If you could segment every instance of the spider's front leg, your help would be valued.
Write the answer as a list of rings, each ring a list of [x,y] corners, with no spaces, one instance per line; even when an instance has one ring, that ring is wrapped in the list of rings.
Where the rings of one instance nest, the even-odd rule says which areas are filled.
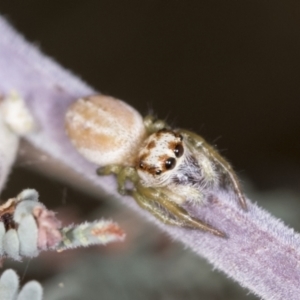
[[[192,217],[185,209],[169,199],[165,193],[163,192],[161,188],[151,188],[145,187],[138,183],[135,190],[132,191],[132,195],[139,205],[143,208],[147,210],[157,218],[166,224],[189,228],[198,229],[209,232],[217,236],[226,237],[226,234],[221,231],[216,229],[210,225],[205,222],[198,219]]]
[[[158,130],[166,129],[170,129],[170,127],[165,121],[158,119],[151,115],[149,115],[144,118],[144,125],[146,130],[148,134],[151,134],[160,131]]]
[[[202,230],[207,231],[215,235],[222,237],[226,237],[226,234],[220,231],[203,221],[192,217],[185,209],[169,199],[167,195],[164,193],[162,188],[156,188],[146,187],[141,184],[135,168],[121,165],[108,165],[108,166],[97,168],[97,175],[107,175],[114,174],[117,176],[118,192],[123,195],[128,194],[132,196],[140,207],[148,211],[165,224]],[[134,186],[132,190],[127,190],[125,187],[126,180],[130,180]]]

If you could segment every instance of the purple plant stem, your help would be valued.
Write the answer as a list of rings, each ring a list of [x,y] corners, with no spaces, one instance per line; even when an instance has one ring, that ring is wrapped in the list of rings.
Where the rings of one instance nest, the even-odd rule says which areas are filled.
[[[93,89],[51,60],[40,53],[36,48],[29,44],[2,19],[0,23],[0,93],[5,94],[14,89],[24,97],[39,125],[39,131],[26,138],[35,146],[66,164],[91,182],[99,186],[99,192],[106,192],[114,195],[149,220],[155,223],[173,238],[180,241],[208,260],[217,268],[263,299],[300,299],[300,236],[281,222],[256,205],[248,201],[249,212],[244,212],[230,194],[218,190],[210,203],[189,207],[189,211],[196,217],[207,220],[211,224],[227,233],[229,239],[224,239],[200,231],[168,226],[157,221],[154,217],[137,206],[133,199],[126,197],[120,197],[116,192],[116,183],[114,177],[96,177],[95,172],[96,166],[84,160],[75,150],[66,136],[64,130],[64,115],[69,104],[77,98],[95,93]]]

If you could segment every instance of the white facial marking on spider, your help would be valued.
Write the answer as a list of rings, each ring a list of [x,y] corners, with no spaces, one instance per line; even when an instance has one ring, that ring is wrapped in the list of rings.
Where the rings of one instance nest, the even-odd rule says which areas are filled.
[[[150,135],[146,140],[138,155],[138,160],[137,171],[142,181],[142,184],[146,186],[158,187],[167,185],[170,178],[171,173],[166,171],[173,170],[172,173],[178,170],[179,163],[184,159],[183,154],[184,154],[184,150],[182,142],[182,136],[171,131],[162,129]]]
[[[116,174],[119,193],[131,195],[141,207],[147,210],[164,223],[172,225],[207,231],[217,236],[226,237],[226,234],[203,221],[193,217],[181,206],[187,201],[198,204],[211,195],[216,188],[221,188],[233,191],[241,207],[247,211],[246,201],[240,187],[239,180],[228,162],[210,145],[201,136],[186,130],[172,130],[163,120],[154,120],[152,116],[147,116],[144,120],[144,129],[137,117],[138,113],[124,108],[122,115],[124,122],[134,117],[137,123],[136,127],[143,128],[132,131],[137,142],[136,146],[123,151],[124,163],[120,164],[120,157],[116,158],[96,171],[100,175]],[[102,118],[111,102],[112,109],[121,101],[106,96],[97,95],[85,99],[76,105],[76,101],[69,109],[66,120],[67,132],[74,145],[81,145],[81,135],[87,142],[83,146],[89,149],[89,143],[93,144],[93,151],[97,151],[94,144],[94,130],[86,132],[84,123],[73,126],[73,119],[79,114],[83,121],[86,117],[88,122],[99,123],[103,128],[104,134],[108,123]],[[111,148],[99,145],[99,157],[103,157],[99,163],[103,165],[106,156],[111,157],[111,152],[115,153],[116,149],[123,148],[119,133],[114,136],[110,135]],[[93,101],[99,109],[92,114],[87,114],[85,107],[88,101]],[[133,183],[133,188],[128,190],[125,186],[127,179]],[[115,131],[119,132],[118,116],[116,114]],[[94,155],[91,161],[97,163]],[[109,130],[113,132],[114,128],[110,125]],[[142,139],[146,132],[146,138]],[[127,114],[125,119],[123,113]],[[83,150],[78,146],[79,151]]]

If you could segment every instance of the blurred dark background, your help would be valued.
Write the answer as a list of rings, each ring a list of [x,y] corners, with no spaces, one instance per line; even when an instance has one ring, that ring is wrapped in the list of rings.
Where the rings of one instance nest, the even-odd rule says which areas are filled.
[[[38,45],[46,53],[103,93],[112,95],[128,102],[145,115],[151,108],[161,118],[166,118],[175,125],[195,130],[212,143],[231,161],[240,175],[249,177],[259,188],[269,188],[281,185],[299,190],[300,176],[300,107],[299,103],[300,87],[300,2],[295,0],[277,1],[256,1],[252,0],[234,1],[107,1],[47,1],[29,0],[23,1],[0,1],[0,11],[31,41]]]
[[[124,100],[136,108],[144,115],[151,111],[175,125],[196,131],[217,147],[232,164],[242,178],[248,179],[262,192],[280,188],[300,193],[300,106],[299,102],[300,88],[300,2],[296,0],[274,1],[254,0],[232,1],[197,0],[185,1],[159,1],[155,0],[133,1],[110,1],[106,0],[70,1],[9,0],[0,2],[0,12],[29,40],[39,46],[41,50],[78,75],[102,93],[111,95]],[[54,181],[43,183],[38,175],[25,170],[20,165],[13,174],[6,192],[9,196],[25,187],[34,185],[44,195],[48,193],[61,204],[66,197],[66,185]],[[68,188],[68,200],[79,204],[85,196]],[[94,201],[83,204],[86,210],[91,209]],[[216,294],[209,299],[231,299]],[[240,291],[240,295],[245,295],[246,291]]]

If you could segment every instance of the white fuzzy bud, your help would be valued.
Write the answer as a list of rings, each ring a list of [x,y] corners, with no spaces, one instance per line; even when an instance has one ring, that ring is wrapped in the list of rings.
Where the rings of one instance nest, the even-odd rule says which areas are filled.
[[[43,290],[41,284],[36,281],[31,281],[27,283],[26,283],[20,292],[17,298],[17,300],[42,300],[43,294]]]
[[[32,213],[34,208],[39,207],[37,206],[44,207],[43,204],[40,203],[35,201],[29,200],[26,201],[20,202],[16,207],[14,214],[14,221],[18,223],[20,223],[25,216],[33,214]]]
[[[4,222],[0,222],[0,257],[2,257],[4,253],[3,244],[3,242],[4,236],[6,232],[5,227],[3,223]]]
[[[16,198],[17,202],[29,200],[34,201],[38,201],[39,197],[39,196],[38,192],[34,189],[31,189],[27,188],[29,189],[25,189],[21,192],[20,192]]]
[[[24,135],[31,132],[36,128],[35,123],[33,118],[25,104],[24,100],[20,96],[17,92],[13,91],[3,100],[0,106],[0,112],[2,115],[6,124],[7,124],[12,131],[18,135]]]
[[[18,295],[19,285],[19,279],[15,271],[11,269],[4,271],[0,279],[0,299],[3,300],[42,300],[43,292],[42,286],[36,281],[31,281],[25,284]]]
[[[20,254],[23,256],[33,257],[38,255],[38,249],[37,245],[38,235],[38,228],[36,222],[34,218],[30,213],[22,218],[17,230],[18,235],[20,244]]]
[[[0,299],[10,300],[14,300],[16,298],[18,290],[19,284],[19,279],[15,272],[13,270],[9,269],[10,270],[6,270],[2,275],[0,279]]]
[[[18,148],[19,144],[19,137],[9,129],[3,119],[3,117],[0,112],[0,191],[5,182],[7,177],[10,171],[12,164],[14,163]]]
[[[16,260],[20,260],[19,250],[20,248],[20,244],[19,239],[17,233],[15,229],[9,229],[4,236],[3,241],[3,248],[6,254],[12,258]]]
[[[26,106],[24,100],[15,92],[13,92],[6,97],[0,100],[0,191],[3,186],[10,171],[11,167],[15,160],[19,144],[19,136],[29,133],[35,129],[35,124],[33,119],[29,111]]]

